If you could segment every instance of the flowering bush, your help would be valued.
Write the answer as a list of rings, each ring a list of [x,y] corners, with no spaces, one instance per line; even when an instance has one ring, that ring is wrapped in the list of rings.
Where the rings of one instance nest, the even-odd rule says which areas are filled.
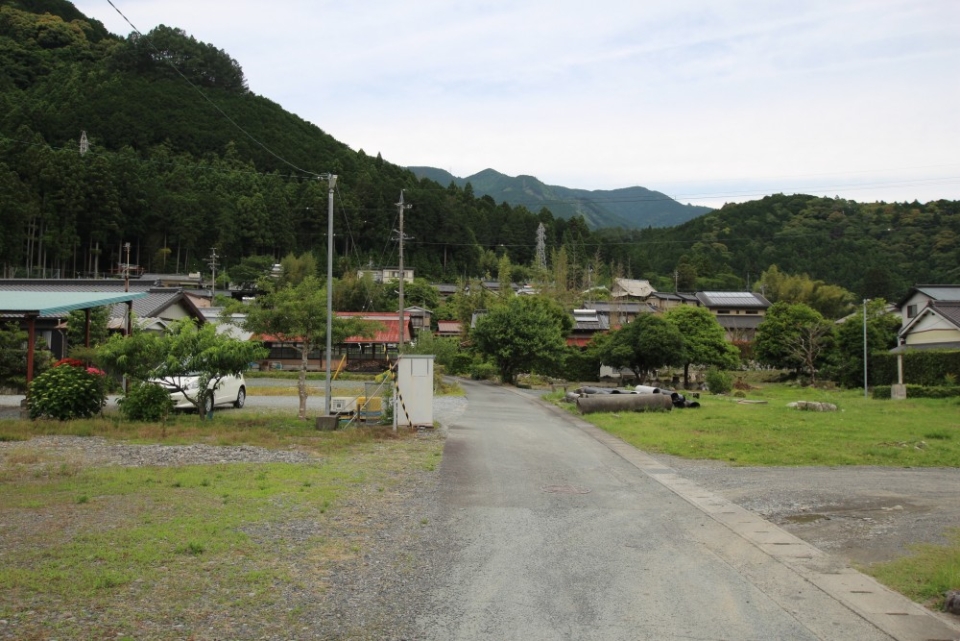
[[[88,418],[98,413],[106,405],[105,378],[103,372],[74,359],[64,359],[57,362],[55,366],[35,378],[29,387],[28,405],[31,418],[54,418],[62,421],[80,418]]]

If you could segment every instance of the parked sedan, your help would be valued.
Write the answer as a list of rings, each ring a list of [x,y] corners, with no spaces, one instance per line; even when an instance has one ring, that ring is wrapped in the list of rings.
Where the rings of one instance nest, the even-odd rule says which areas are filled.
[[[208,388],[212,391],[208,394],[204,408],[205,413],[211,412],[214,407],[231,405],[237,408],[243,408],[246,398],[246,383],[242,373],[238,376],[226,375],[217,383],[211,380]],[[199,375],[157,379],[153,381],[169,390],[176,409],[195,409],[195,403],[199,389]]]

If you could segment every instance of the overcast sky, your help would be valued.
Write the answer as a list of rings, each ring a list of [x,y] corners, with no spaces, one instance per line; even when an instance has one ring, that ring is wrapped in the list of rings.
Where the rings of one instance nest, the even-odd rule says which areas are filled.
[[[144,34],[160,24],[176,27],[227,52],[243,67],[250,89],[309,121],[352,148],[403,166],[428,165],[465,177],[490,167],[508,175],[531,174],[547,184],[586,189],[611,189],[638,185],[666,193],[681,201],[714,206],[780,192],[844,197],[863,202],[960,199],[960,3],[956,0],[697,1],[569,0],[366,0],[339,2],[304,0],[113,0],[114,5]],[[82,0],[73,4],[123,37],[133,30],[106,0]]]

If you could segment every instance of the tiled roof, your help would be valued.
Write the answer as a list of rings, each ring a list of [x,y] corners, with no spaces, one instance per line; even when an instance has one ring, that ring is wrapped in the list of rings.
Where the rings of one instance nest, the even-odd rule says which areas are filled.
[[[461,334],[461,323],[458,321],[448,321],[442,320],[438,322],[438,333],[443,334]]]
[[[960,328],[960,301],[931,301],[930,308],[936,311],[942,317]]]

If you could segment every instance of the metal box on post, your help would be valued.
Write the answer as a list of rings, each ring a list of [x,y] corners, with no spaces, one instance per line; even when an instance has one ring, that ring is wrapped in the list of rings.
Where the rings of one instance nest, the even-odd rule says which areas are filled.
[[[397,404],[394,411],[396,425],[433,427],[433,385],[434,355],[402,355],[397,362]]]

